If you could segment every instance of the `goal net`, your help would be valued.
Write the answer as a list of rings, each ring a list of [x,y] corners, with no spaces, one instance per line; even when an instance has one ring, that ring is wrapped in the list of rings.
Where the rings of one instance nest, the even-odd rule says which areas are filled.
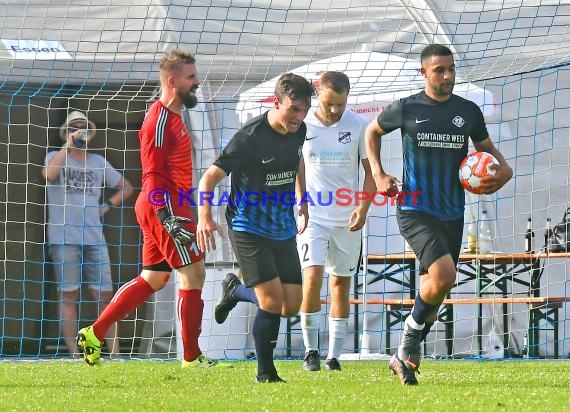
[[[98,129],[90,151],[102,156],[135,187],[134,195],[103,216],[104,232],[109,252],[114,291],[141,272],[141,236],[134,214],[134,203],[140,187],[139,128],[149,105],[158,97],[158,62],[166,51],[182,46],[197,54],[201,104],[183,114],[194,140],[194,183],[245,121],[267,109],[276,76],[292,70],[314,81],[323,70],[341,70],[349,75],[352,87],[348,106],[371,121],[389,102],[421,90],[424,81],[418,72],[420,50],[429,43],[442,43],[453,49],[457,66],[456,93],[477,103],[483,112],[493,141],[514,169],[514,179],[493,196],[467,196],[465,224],[478,221],[484,208],[489,213],[495,234],[494,250],[507,256],[506,260],[483,261],[465,258],[459,266],[458,283],[449,298],[497,298],[496,303],[451,304],[444,306],[423,350],[429,356],[521,357],[526,353],[542,357],[567,357],[570,352],[570,304],[506,303],[498,299],[531,297],[570,298],[568,255],[552,255],[519,261],[513,256],[524,253],[527,218],[532,218],[535,251],[542,249],[548,217],[554,225],[560,221],[570,202],[570,5],[561,0],[538,1],[352,0],[343,1],[237,0],[226,1],[122,0],[64,2],[48,0],[41,2],[10,1],[0,5],[0,299],[0,355],[18,357],[57,357],[70,355],[62,336],[62,303],[46,233],[49,201],[42,170],[47,154],[61,148],[59,129],[71,111],[83,111]],[[419,285],[415,260],[400,256],[406,249],[395,219],[396,206],[388,202],[371,208],[363,240],[363,263],[354,281],[349,332],[344,348],[346,357],[394,353],[408,307],[389,305],[383,299],[411,299]],[[228,241],[220,238],[217,252],[207,255],[207,278],[203,293],[205,304],[201,348],[213,357],[237,359],[252,357],[255,349],[250,331],[256,307],[240,303],[221,326],[213,320],[213,310],[221,292],[220,281],[227,272],[238,270]],[[176,279],[174,275],[168,285],[117,325],[122,356],[137,358],[175,358],[179,352],[175,317]],[[276,355],[298,359],[304,350],[298,318],[283,320]],[[402,175],[401,135],[387,135],[380,154],[390,174]],[[79,292],[76,328],[91,324],[101,306],[84,283]],[[320,343],[326,354],[328,304],[323,304]],[[215,211],[218,222],[225,223],[223,209]],[[330,298],[326,280],[321,298]],[[219,190],[230,190],[227,181]]]

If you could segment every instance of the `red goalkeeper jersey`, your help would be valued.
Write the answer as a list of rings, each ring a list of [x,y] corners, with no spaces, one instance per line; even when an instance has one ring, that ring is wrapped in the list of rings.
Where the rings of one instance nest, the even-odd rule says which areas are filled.
[[[189,209],[190,204],[178,195],[187,193],[192,187],[192,143],[190,134],[182,120],[180,115],[171,111],[164,106],[161,101],[158,100],[152,104],[147,113],[139,133],[140,143],[140,152],[142,168],[142,191],[152,205],[155,210],[171,205],[174,210],[181,207]]]

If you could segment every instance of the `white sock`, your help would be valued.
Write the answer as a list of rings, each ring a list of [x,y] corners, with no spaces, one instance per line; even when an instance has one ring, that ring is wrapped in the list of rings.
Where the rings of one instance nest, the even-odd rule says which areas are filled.
[[[410,328],[417,330],[423,330],[425,326],[425,323],[420,325],[414,320],[411,314],[406,318],[405,324]],[[401,343],[398,348],[398,357],[402,360],[404,360],[404,354],[402,350]],[[402,330],[401,340],[402,342],[403,336],[403,332]]]
[[[418,330],[423,330],[425,326],[425,323],[419,324],[413,319],[413,317],[410,312],[410,314],[406,319],[406,323],[412,328]]]
[[[313,350],[318,350],[319,332],[319,327],[321,312],[319,311],[312,313],[308,313],[300,312],[301,324],[303,339],[306,352]]]
[[[344,341],[347,334],[348,324],[348,318],[335,318],[329,317],[329,343],[328,354],[327,359],[336,358],[338,359],[340,357],[343,346]]]

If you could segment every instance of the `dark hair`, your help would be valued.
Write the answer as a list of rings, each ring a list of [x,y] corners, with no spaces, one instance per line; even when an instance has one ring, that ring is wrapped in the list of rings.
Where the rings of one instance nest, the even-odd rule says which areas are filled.
[[[196,60],[192,53],[185,50],[176,49],[170,51],[166,53],[160,61],[160,73],[163,74],[176,75],[181,65],[188,64],[195,64]]]
[[[433,56],[452,56],[453,54],[451,50],[447,47],[443,45],[439,44],[432,44],[425,47],[422,51],[420,56],[420,60],[422,64]]]
[[[347,75],[341,72],[337,71],[328,71],[323,73],[322,73],[319,79],[319,83],[318,87],[323,88],[332,89],[335,93],[350,92],[350,81]]]
[[[292,100],[305,99],[309,100],[315,93],[313,86],[308,80],[301,76],[291,73],[287,73],[279,77],[275,87],[275,96],[280,103],[285,96],[287,96]]]

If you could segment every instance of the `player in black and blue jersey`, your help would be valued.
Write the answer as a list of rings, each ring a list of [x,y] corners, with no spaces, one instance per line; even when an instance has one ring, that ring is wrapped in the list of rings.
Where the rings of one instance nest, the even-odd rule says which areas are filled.
[[[476,104],[452,93],[455,82],[455,65],[452,51],[443,45],[433,44],[424,48],[421,54],[421,72],[425,79],[425,89],[419,93],[392,103],[367,128],[365,137],[367,154],[378,191],[390,195],[398,192],[399,180],[384,171],[380,158],[380,136],[400,128],[403,142],[403,166],[402,193],[419,193],[414,198],[401,196],[396,215],[402,236],[407,240],[420,262],[420,289],[410,316],[406,320],[398,351],[392,356],[389,366],[405,386],[418,384],[414,373],[420,368],[421,343],[432,324],[441,303],[455,283],[456,271],[462,240],[465,194],[458,178],[458,171],[461,160],[467,155],[470,138],[476,150],[491,153],[499,162],[495,175],[482,180],[482,194],[493,194],[509,181],[513,174],[512,170],[489,137],[482,112]]]
[[[268,111],[246,123],[232,138],[219,157],[203,176],[199,185],[199,193],[212,193],[218,183],[227,175],[231,175],[231,192],[226,214],[230,238],[245,284],[243,289],[252,288],[255,293],[254,298],[259,307],[253,325],[253,333],[258,363],[257,382],[282,382],[273,364],[273,352],[277,341],[281,316],[288,317],[298,314],[302,298],[302,274],[296,245],[297,225],[295,213],[295,188],[300,193],[305,193],[304,168],[301,152],[306,133],[306,126],[303,121],[309,111],[314,90],[310,82],[300,76],[289,73],[281,76],[276,83],[274,107]],[[198,217],[197,240],[199,249],[206,252],[215,248],[214,231],[223,234],[223,230],[212,218],[211,204],[202,201],[198,207]],[[300,231],[305,229],[308,219],[307,204],[300,206],[299,212],[304,218]]]

